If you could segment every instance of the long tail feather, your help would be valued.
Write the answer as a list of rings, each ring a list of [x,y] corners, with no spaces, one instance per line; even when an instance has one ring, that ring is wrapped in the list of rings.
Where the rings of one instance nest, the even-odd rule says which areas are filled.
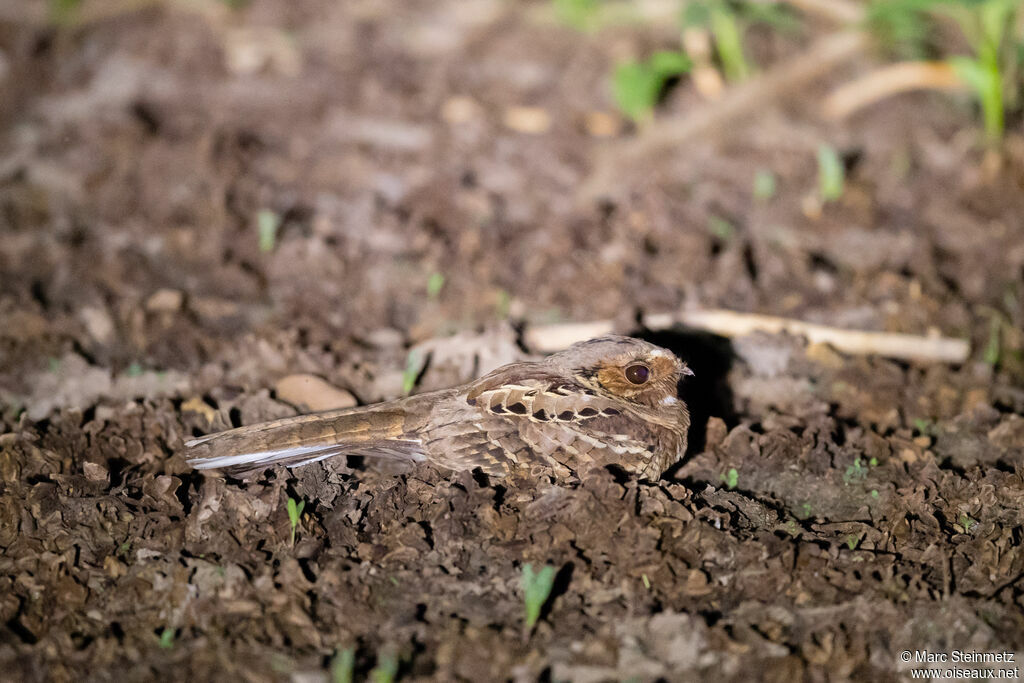
[[[295,467],[338,455],[359,455],[414,460],[425,459],[419,441],[404,434],[404,421],[401,411],[372,408],[355,408],[289,418],[230,430],[200,437],[187,441],[188,463],[196,469],[228,469],[237,473],[277,465]]]

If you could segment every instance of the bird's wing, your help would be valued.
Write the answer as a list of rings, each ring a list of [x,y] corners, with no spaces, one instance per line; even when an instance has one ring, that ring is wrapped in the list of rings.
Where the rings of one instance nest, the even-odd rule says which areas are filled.
[[[235,474],[275,465],[299,466],[337,455],[351,455],[390,458],[411,461],[421,461],[426,458],[422,444],[407,423],[408,408],[403,401],[374,406],[346,409],[293,417],[230,430],[186,441],[188,463],[197,469],[226,469]]]

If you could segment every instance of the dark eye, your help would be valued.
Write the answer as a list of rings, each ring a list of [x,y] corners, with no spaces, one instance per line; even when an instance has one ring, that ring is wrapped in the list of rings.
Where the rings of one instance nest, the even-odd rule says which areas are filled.
[[[627,380],[632,383],[638,385],[645,383],[649,379],[650,371],[646,366],[639,364],[627,366],[624,373]]]

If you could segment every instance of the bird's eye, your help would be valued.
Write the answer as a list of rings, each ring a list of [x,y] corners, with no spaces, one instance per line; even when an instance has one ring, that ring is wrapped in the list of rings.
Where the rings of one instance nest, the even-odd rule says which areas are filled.
[[[640,385],[648,381],[650,374],[649,368],[644,365],[637,364],[626,367],[624,373],[627,380],[633,384]]]

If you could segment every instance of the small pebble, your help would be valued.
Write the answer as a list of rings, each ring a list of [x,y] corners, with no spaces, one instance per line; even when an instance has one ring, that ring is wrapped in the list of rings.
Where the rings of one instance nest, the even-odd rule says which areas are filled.
[[[349,392],[335,387],[319,377],[309,374],[296,374],[284,377],[276,383],[275,390],[277,399],[288,403],[311,412],[348,408],[357,405],[355,397]]]
[[[509,128],[517,132],[529,134],[543,134],[550,130],[552,123],[550,114],[544,109],[537,107],[514,106],[507,109],[504,116],[504,124]]]
[[[153,293],[147,300],[145,306],[148,311],[153,312],[176,312],[181,309],[184,298],[182,291],[166,288],[162,288]]]

